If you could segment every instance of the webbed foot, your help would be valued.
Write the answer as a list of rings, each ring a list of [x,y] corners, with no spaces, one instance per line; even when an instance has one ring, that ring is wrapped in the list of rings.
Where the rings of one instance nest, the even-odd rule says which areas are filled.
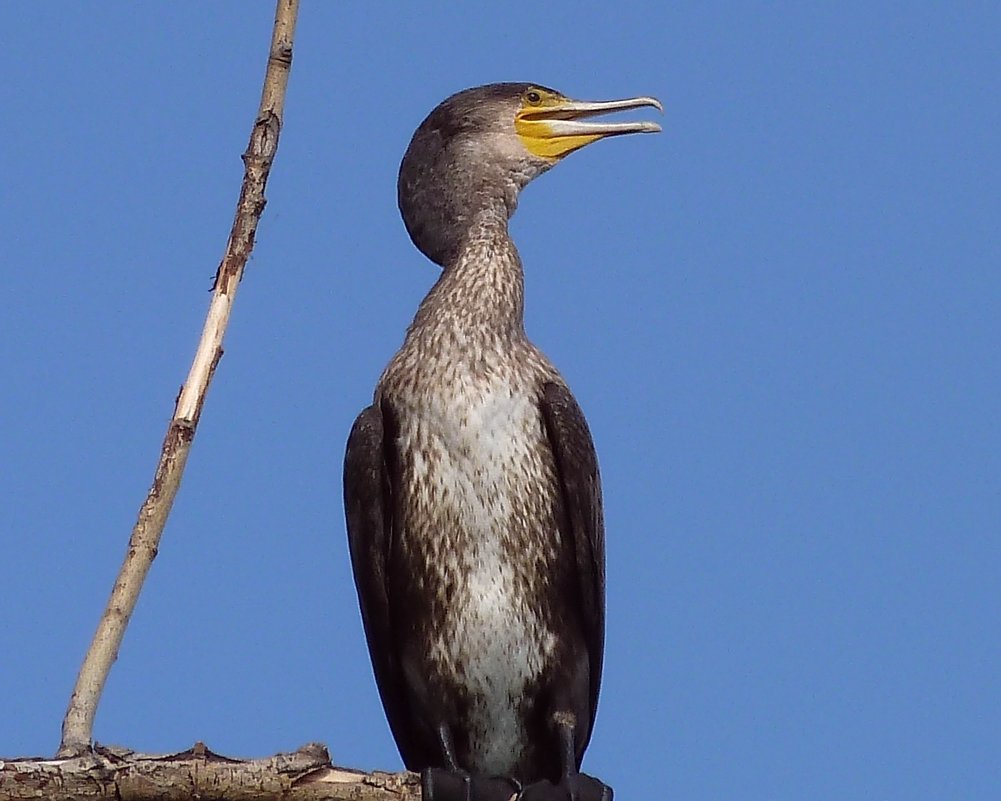
[[[518,797],[518,801],[613,801],[613,789],[599,780],[588,775],[578,773],[565,778],[557,784],[545,780],[526,785]]]
[[[421,772],[422,801],[510,801],[518,795],[521,787],[516,781],[507,778],[472,775],[464,771],[439,768],[428,768]]]
[[[613,789],[596,778],[583,773],[578,773],[563,779],[559,785],[566,788],[572,801],[613,801]]]

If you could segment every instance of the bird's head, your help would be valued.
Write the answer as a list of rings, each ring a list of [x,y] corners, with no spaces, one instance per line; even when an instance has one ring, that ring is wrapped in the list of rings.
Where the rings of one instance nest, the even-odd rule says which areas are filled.
[[[444,266],[454,257],[473,218],[485,209],[501,206],[506,217],[513,213],[519,192],[526,184],[572,152],[601,139],[622,134],[661,131],[659,124],[651,122],[597,122],[591,118],[610,112],[650,106],[663,110],[659,101],[651,97],[591,102],[575,101],[554,90],[539,85],[522,83],[498,83],[458,92],[438,105],[416,130],[401,164],[398,185],[399,206],[407,229],[415,245],[433,261]]]

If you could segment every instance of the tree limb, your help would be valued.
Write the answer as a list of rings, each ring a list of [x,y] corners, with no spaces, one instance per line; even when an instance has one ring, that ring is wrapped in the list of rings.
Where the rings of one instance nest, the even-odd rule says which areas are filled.
[[[177,801],[317,801],[420,801],[420,780],[414,773],[365,773],[331,766],[325,746],[311,743],[294,752],[256,760],[235,760],[214,753],[198,742],[186,752],[164,755],[141,754],[122,748],[98,746],[83,755],[64,759],[28,759],[0,760],[0,797],[6,801]]]
[[[84,659],[63,722],[59,757],[81,756],[90,749],[96,711],[105,684],[147,574],[156,555],[160,538],[179,486],[209,385],[223,352],[222,343],[235,295],[253,246],[257,226],[265,205],[264,190],[278,145],[299,0],[278,0],[270,52],[259,110],[244,157],[245,175],[227,248],[216,275],[209,310],[191,369],[176,401],[174,413],[165,436],[151,489],[140,509],[125,558],[91,644]]]

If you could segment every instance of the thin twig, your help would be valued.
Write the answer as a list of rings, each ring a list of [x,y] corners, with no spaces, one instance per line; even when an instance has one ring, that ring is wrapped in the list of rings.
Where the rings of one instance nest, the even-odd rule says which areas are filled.
[[[244,158],[245,174],[227,249],[216,274],[210,306],[190,372],[181,390],[161,450],[153,484],[141,508],[128,545],[128,551],[95,634],[82,665],[63,722],[59,757],[80,755],[91,748],[93,724],[101,694],[147,574],[158,549],[159,540],[177,492],[209,384],[222,354],[222,343],[236,293],[253,246],[256,229],[265,205],[264,191],[279,140],[299,0],[278,0],[270,52],[260,106]]]

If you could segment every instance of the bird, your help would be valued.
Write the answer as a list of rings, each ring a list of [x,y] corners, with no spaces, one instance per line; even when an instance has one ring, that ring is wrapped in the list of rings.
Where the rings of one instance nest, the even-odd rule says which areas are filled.
[[[605,616],[605,557],[601,486],[596,453],[586,419],[562,375],[525,334],[523,265],[507,228],[522,189],[569,154],[598,140],[625,134],[660,131],[659,124],[643,121],[599,122],[590,118],[603,113],[663,105],[652,96],[593,102],[577,101],[538,83],[497,83],[460,91],[441,102],[416,129],[398,170],[398,206],[413,245],[443,270],[416,312],[402,346],[380,376],[372,403],[356,418],[347,442],[343,479],[349,550],[373,671],[391,730],[406,767],[421,773],[425,801],[477,801],[522,793],[522,798],[612,799],[611,787],[579,772],[596,714],[603,659]]]

